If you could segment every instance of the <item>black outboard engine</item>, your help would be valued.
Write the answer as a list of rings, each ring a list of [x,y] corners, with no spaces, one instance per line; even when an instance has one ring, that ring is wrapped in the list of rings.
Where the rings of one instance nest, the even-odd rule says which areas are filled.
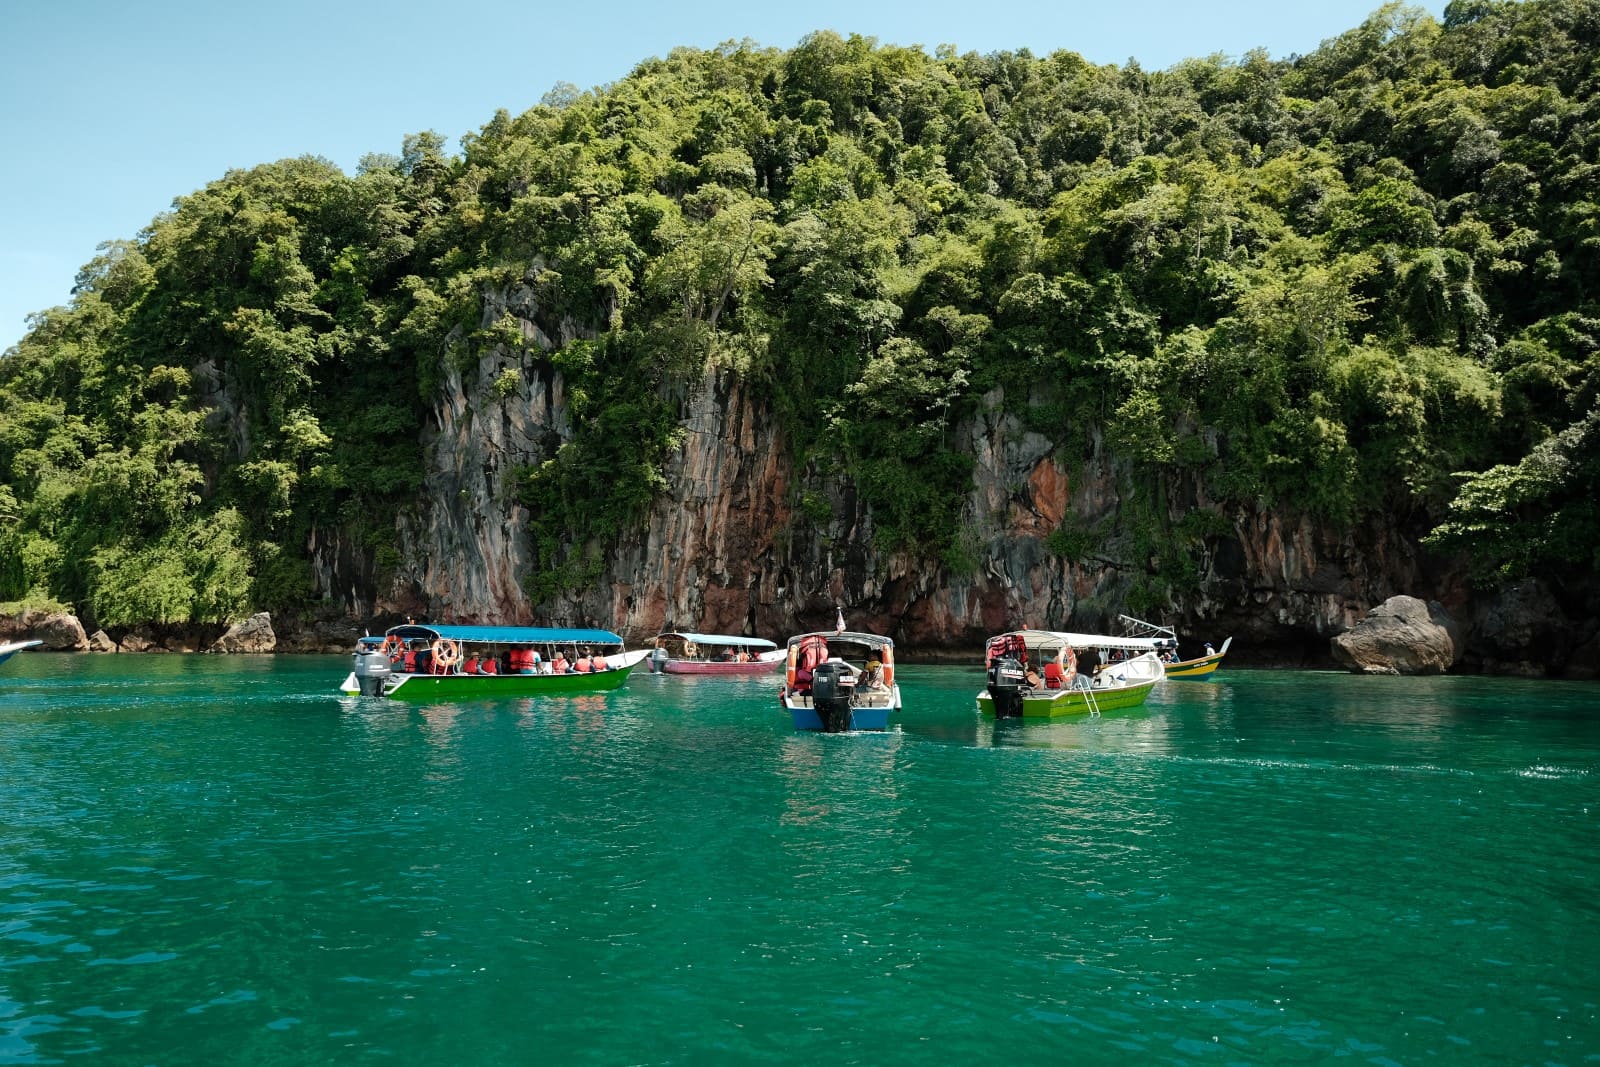
[[[668,659],[668,653],[666,649],[658,646],[651,651],[648,664],[651,673],[664,673],[665,665]]]
[[[988,673],[988,691],[993,702],[996,718],[1020,718],[1023,714],[1023,703],[1024,669],[1019,661],[1010,657],[1002,657],[994,661]]]
[[[812,693],[813,707],[821,721],[823,730],[830,733],[848,731],[851,722],[850,693],[843,680],[849,668],[841,661],[830,660],[819,665],[814,669],[812,681]]]
[[[375,696],[382,695],[385,682],[391,673],[390,661],[379,649],[363,649],[354,654],[353,672],[357,680],[362,696]]]

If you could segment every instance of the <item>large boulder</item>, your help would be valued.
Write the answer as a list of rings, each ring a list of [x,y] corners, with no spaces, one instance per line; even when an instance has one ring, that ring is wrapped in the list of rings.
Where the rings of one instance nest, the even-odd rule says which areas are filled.
[[[270,613],[259,612],[244,620],[234,624],[211,646],[211,651],[229,653],[271,653],[277,648],[277,639],[271,623]]]
[[[88,638],[80,621],[74,614],[48,614],[35,624],[32,636],[42,641],[44,649],[55,651],[85,651],[90,647]]]
[[[89,651],[100,653],[116,653],[117,645],[102,628],[88,637]]]
[[[1365,619],[1333,639],[1331,651],[1336,660],[1353,672],[1376,674],[1436,674],[1446,672],[1460,659],[1464,646],[1459,626],[1436,601],[1425,602],[1412,596],[1395,596],[1372,610]]]

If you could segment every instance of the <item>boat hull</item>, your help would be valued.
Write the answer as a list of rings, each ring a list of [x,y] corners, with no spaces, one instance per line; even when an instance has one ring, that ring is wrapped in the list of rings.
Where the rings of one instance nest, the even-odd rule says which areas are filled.
[[[889,726],[889,720],[892,708],[886,707],[859,707],[851,709],[851,717],[848,729],[854,731],[887,730]],[[799,730],[820,731],[824,730],[824,724],[818,713],[812,708],[796,706],[789,702],[788,708],[794,728]]]
[[[1097,713],[1136,707],[1144,704],[1158,679],[1152,679],[1131,685],[1099,690],[1030,690],[1022,696],[1022,718],[1027,719],[1040,719],[1047,720],[1090,716]],[[977,700],[979,711],[985,718],[995,718],[994,701],[986,689],[979,692]]]
[[[384,695],[391,699],[409,701],[434,701],[464,699],[490,699],[504,697],[560,695],[600,692],[617,689],[625,682],[632,667],[582,674],[517,674],[473,675],[461,674],[431,675],[421,674],[392,676],[397,682],[386,688]]]
[[[18,652],[39,646],[43,644],[43,640],[34,639],[23,641],[0,644],[0,664],[4,663]]]
[[[1209,680],[1223,660],[1223,654],[1219,653],[1214,655],[1175,663],[1167,664],[1165,668],[1166,678]]]
[[[784,660],[767,661],[735,662],[686,660],[669,659],[659,666],[662,673],[688,675],[766,675],[783,668]]]

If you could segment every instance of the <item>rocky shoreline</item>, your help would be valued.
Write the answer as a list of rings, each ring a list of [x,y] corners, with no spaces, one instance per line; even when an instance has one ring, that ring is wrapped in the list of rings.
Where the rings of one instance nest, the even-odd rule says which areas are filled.
[[[1463,673],[1592,680],[1600,677],[1600,634],[1570,634],[1566,648],[1549,645],[1549,627],[1537,622],[1548,606],[1525,589],[1520,596],[1503,597],[1493,618],[1474,618],[1464,626],[1439,603],[1408,596],[1390,597],[1348,628],[1319,643],[1289,648],[1237,640],[1227,666],[1272,669],[1343,669],[1356,673],[1402,675]],[[228,626],[148,625],[110,633],[100,628],[89,632],[75,614],[34,610],[0,616],[0,641],[35,639],[44,642],[37,651],[108,653],[342,654],[351,651],[359,635],[382,632],[403,617],[374,618],[363,625],[332,609],[319,615],[276,620],[263,611]],[[974,658],[958,648],[905,646],[898,657],[905,663],[966,664]],[[635,634],[629,639],[634,645],[652,636]],[[1220,642],[1222,634],[1195,635]]]

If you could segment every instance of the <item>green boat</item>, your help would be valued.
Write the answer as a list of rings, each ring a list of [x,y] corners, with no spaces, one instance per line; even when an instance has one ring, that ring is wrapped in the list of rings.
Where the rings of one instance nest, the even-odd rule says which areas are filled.
[[[622,637],[600,629],[442,625],[407,623],[359,640],[351,672],[340,688],[345,694],[428,702],[526,696],[569,695],[610,691],[623,685],[634,666],[648,654],[648,650],[625,651]]]
[[[1156,639],[1022,629],[993,637],[986,643],[987,686],[976,695],[981,715],[992,718],[1054,719],[1092,716],[1142,705],[1163,675]]]

